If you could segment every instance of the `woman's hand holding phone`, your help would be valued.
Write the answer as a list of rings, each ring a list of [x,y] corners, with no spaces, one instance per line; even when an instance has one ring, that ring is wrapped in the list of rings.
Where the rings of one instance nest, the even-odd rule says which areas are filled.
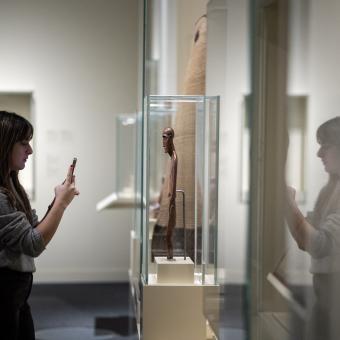
[[[73,199],[75,195],[79,195],[79,191],[76,189],[75,184],[75,179],[74,172],[77,160],[77,158],[74,158],[72,163],[69,168],[68,171],[66,178],[62,184],[55,187],[55,196],[52,202],[51,203],[48,207],[47,211],[44,216],[40,223],[45,219],[49,212],[56,203],[62,208],[65,209],[70,204]]]
[[[79,191],[76,189],[75,184],[75,177],[74,172],[77,160],[78,159],[74,158],[72,163],[69,168],[68,171],[65,181],[60,185],[58,185],[55,189],[55,202],[61,205],[66,209],[66,207],[70,204],[73,199],[75,195],[79,195]]]

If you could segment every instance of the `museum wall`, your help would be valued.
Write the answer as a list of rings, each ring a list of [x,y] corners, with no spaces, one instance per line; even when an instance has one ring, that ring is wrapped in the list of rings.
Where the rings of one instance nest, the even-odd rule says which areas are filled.
[[[62,182],[72,158],[79,157],[76,173],[80,194],[66,212],[57,234],[37,261],[36,282],[105,281],[127,280],[129,261],[129,235],[132,223],[132,211],[128,209],[96,212],[96,203],[114,191],[116,166],[115,161],[116,140],[114,127],[116,114],[135,112],[137,107],[137,66],[138,62],[137,23],[138,0],[99,0],[50,1],[32,0],[0,0],[0,42],[1,46],[0,63],[0,91],[5,92],[33,91],[34,101],[34,115],[35,137],[34,141],[36,192],[32,205],[42,217],[53,196],[53,189],[56,184]]]

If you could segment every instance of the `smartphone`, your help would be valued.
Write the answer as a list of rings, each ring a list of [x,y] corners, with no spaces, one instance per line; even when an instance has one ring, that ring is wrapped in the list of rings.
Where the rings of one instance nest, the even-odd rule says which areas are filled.
[[[77,159],[78,158],[74,157],[71,165],[72,170],[71,175],[73,176],[77,161]]]

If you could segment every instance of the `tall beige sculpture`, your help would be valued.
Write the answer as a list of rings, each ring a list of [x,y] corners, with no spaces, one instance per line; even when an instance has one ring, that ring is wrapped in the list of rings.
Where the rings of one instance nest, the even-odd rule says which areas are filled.
[[[195,128],[196,122],[195,117],[195,105],[192,103],[182,103],[175,117],[174,128],[176,132],[176,149],[178,157],[181,161],[178,165],[177,176],[177,188],[185,192],[186,201],[185,203],[186,209],[185,213],[187,233],[187,252],[190,257],[194,259],[194,229],[196,220],[198,228],[201,226],[201,205],[199,200],[197,206],[197,214],[195,217],[195,158],[197,150],[195,150]],[[192,43],[191,51],[184,79],[183,90],[183,95],[205,95],[206,63],[206,51],[207,21],[206,16],[202,16],[196,23]],[[157,225],[165,227],[169,218],[168,213],[169,202],[164,191],[168,186],[167,179],[165,179],[162,195],[163,199],[161,205]],[[175,251],[176,253],[176,243],[183,243],[181,240],[175,241],[178,239],[183,239],[183,234],[179,232],[183,225],[183,215],[182,202],[177,198],[176,228],[174,234]],[[196,194],[199,198],[199,193]],[[179,229],[177,233],[176,229]]]

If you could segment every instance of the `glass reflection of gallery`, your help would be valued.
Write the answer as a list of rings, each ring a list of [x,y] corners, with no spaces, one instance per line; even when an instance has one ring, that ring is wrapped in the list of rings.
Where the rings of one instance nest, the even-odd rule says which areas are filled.
[[[338,151],[336,123],[325,129],[319,140],[324,148],[320,152],[315,133],[321,124],[338,115],[339,88],[338,47],[340,8],[337,0],[322,2],[310,0],[167,1],[147,0],[141,10],[143,21],[143,68],[140,104],[141,112],[134,118],[136,203],[134,229],[131,234],[131,286],[140,335],[145,340],[176,339],[340,339],[337,323],[340,295],[338,288],[340,268],[337,246],[340,241],[340,210],[336,165],[332,169],[322,152],[331,147]],[[166,125],[174,127],[181,165],[176,208],[175,256],[190,259],[182,268],[170,264],[167,269],[156,259],[165,255],[162,244],[167,218],[163,192],[166,185],[167,158],[162,149],[161,132]],[[287,186],[295,188],[294,209],[288,203]],[[305,224],[308,231],[303,247],[297,237]],[[331,182],[319,197],[319,192],[329,181],[331,176]],[[202,14],[206,22],[201,25]],[[308,214],[309,220],[301,219]]]
[[[339,169],[336,164],[339,151],[337,138],[340,132],[337,119],[331,120],[338,115],[338,90],[336,85],[338,74],[336,62],[339,53],[333,42],[324,38],[339,31],[339,4],[335,1],[322,2],[301,0],[297,1],[256,1],[251,4],[252,60],[252,96],[251,185],[249,231],[250,241],[248,287],[250,295],[249,326],[249,338],[260,339],[338,339],[340,335],[338,323],[338,306],[339,296],[338,234],[340,230],[338,186]],[[293,211],[286,185],[294,187],[296,191]]]

